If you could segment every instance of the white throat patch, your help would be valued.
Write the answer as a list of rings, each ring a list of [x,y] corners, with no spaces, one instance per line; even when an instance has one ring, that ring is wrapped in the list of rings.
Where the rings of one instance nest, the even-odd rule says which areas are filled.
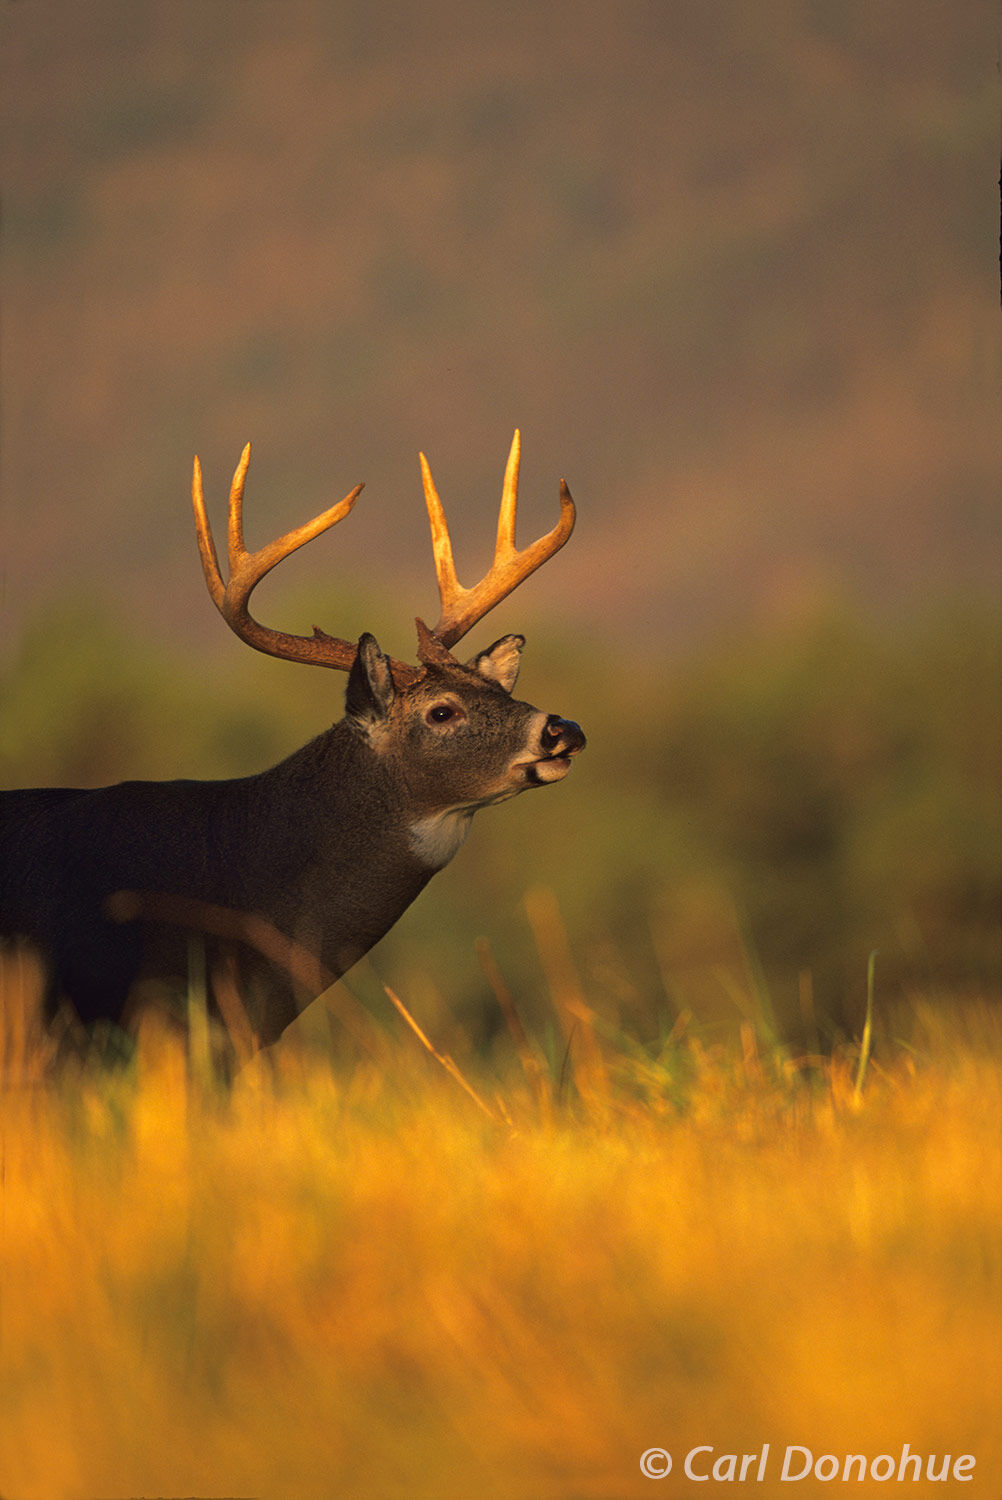
[[[434,813],[411,824],[407,830],[412,850],[421,863],[433,869],[439,869],[449,862],[461,846],[468,833],[474,809],[470,808],[456,808]]]

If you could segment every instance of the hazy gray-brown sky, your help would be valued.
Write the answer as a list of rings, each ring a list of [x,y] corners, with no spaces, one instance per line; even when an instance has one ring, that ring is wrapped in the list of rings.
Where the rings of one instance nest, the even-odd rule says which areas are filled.
[[[435,608],[416,457],[427,451],[457,533],[461,575],[482,567],[512,427],[523,428],[524,535],[551,524],[562,474],[580,502],[579,534],[498,625],[552,609],[583,628],[613,617],[655,649],[676,635],[787,608],[831,588],[891,602],[942,590],[991,586],[998,563],[997,80],[991,6],[724,0],[474,3],[384,0],[90,0],[86,5],[24,0],[0,12],[4,180],[0,618],[5,654],[54,595],[93,590],[169,637],[215,640],[218,627],[198,574],[187,496],[192,453],[200,452],[217,510],[244,440],[256,444],[246,506],[251,542],[288,528],[366,479],[365,496],[340,531],[287,564],[286,586],[315,613],[273,623],[350,634],[374,625],[397,655],[410,651],[410,617]],[[378,620],[341,616],[336,584],[375,579]],[[282,585],[266,597],[283,613]]]

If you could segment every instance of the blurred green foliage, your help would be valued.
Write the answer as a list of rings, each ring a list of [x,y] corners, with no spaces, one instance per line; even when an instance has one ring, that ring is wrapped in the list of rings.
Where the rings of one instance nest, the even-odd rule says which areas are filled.
[[[562,639],[549,627],[533,634],[518,692],[541,707],[580,719],[590,743],[565,784],[480,814],[468,843],[351,981],[365,998],[378,998],[378,974],[444,1027],[455,1021],[476,1038],[495,1028],[496,1008],[473,953],[474,938],[485,933],[531,1024],[546,1015],[546,984],[526,913],[525,894],[540,886],[556,892],[586,999],[604,1027],[651,1039],[688,1009],[704,1026],[733,1025],[743,1012],[807,1042],[859,1031],[869,951],[877,948],[877,1011],[896,997],[1000,994],[1000,632],[993,608],[954,600],[907,619],[875,619],[837,602],[673,659],[644,657],[629,645]],[[118,779],[246,774],[272,763],[340,716],[343,682],[337,674],[308,674],[227,646],[192,669],[83,604],[40,618],[0,683],[0,780],[4,785],[97,784]]]

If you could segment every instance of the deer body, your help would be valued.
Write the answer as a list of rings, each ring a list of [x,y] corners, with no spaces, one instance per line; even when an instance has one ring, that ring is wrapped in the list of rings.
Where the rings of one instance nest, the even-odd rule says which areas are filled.
[[[240,998],[254,1045],[270,1044],[312,999],[374,945],[462,844],[475,810],[563,777],[585,739],[577,725],[511,697],[524,638],[508,635],[464,665],[434,636],[419,624],[421,669],[390,661],[369,634],[354,647],[331,641],[349,671],[344,718],[278,765],[257,775],[222,781],[133,782],[91,790],[55,788],[0,793],[0,939],[25,939],[37,947],[48,965],[52,999],[68,998],[83,1021],[123,1018],[133,1003],[187,987],[194,937],[204,958],[209,994],[219,1000],[223,978]]]
[[[188,935],[206,944],[209,971],[222,948],[239,954],[239,985],[260,1043],[272,1042],[312,996],[302,994],[292,975],[240,940],[208,931],[214,912],[257,915],[316,958],[333,980],[388,930],[434,872],[420,867],[393,826],[389,807],[371,796],[356,801],[324,776],[352,770],[353,739],[338,727],[261,776],[219,782],[130,783],[63,796],[47,791],[6,794],[0,804],[4,848],[28,850],[23,861],[7,853],[7,879],[0,881],[4,926],[35,943],[49,964],[53,996],[67,996],[85,1024],[104,1017],[119,1021],[139,983],[148,999],[151,979],[176,992],[184,990],[189,970]],[[169,897],[183,897],[180,919],[172,917]]]

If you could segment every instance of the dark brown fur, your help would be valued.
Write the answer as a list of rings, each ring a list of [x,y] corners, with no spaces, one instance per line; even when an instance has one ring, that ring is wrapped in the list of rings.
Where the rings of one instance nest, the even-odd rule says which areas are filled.
[[[585,744],[579,727],[510,697],[522,638],[508,636],[468,665],[429,664],[416,685],[395,689],[388,662],[371,636],[363,636],[348,682],[345,718],[289,758],[257,775],[225,781],[129,782],[96,790],[46,789],[0,793],[0,940],[27,940],[39,949],[49,969],[51,1004],[68,999],[83,1022],[124,1019],[137,992],[185,993],[194,938],[205,955],[209,980],[222,962],[232,967],[258,1043],[270,1044],[317,993],[372,947],[417,896],[437,868],[411,830],[442,824],[457,845],[474,809],[564,774],[567,758]],[[443,707],[453,716],[438,724]]]

